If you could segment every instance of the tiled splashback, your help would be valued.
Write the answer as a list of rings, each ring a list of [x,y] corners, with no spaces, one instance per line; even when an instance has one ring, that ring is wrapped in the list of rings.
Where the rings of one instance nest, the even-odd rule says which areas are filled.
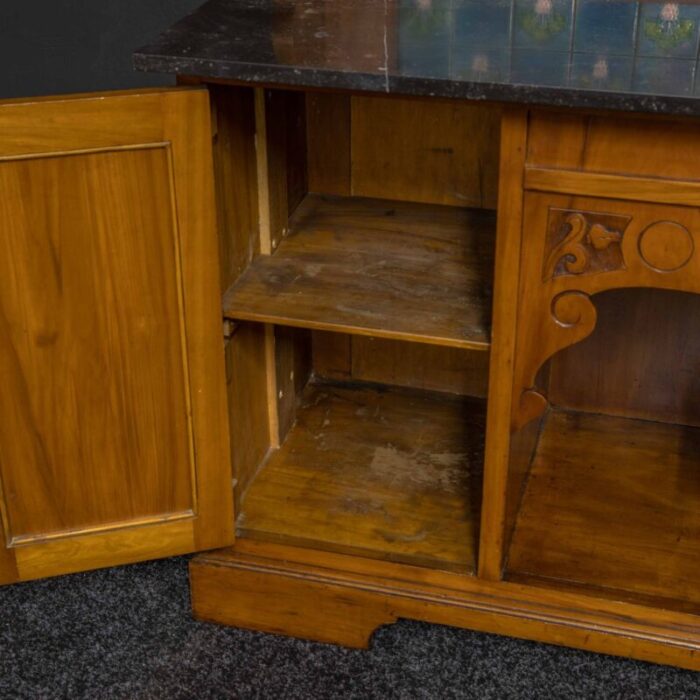
[[[700,80],[697,76],[700,33],[700,3],[633,2],[628,0],[401,0],[399,19],[399,72],[484,82],[502,82],[673,95],[700,95]]]

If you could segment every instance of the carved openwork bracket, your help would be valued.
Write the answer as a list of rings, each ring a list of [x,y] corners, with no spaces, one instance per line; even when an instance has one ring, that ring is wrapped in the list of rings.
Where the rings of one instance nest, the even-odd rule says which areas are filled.
[[[542,414],[548,405],[546,395],[536,384],[538,374],[546,362],[558,352],[586,338],[595,329],[597,314],[591,296],[607,290],[628,287],[655,287],[700,293],[700,261],[696,253],[699,236],[695,220],[689,210],[645,204],[599,202],[601,206],[617,208],[619,213],[594,212],[546,205],[554,202],[565,203],[562,197],[550,199],[547,195],[531,195],[532,211],[526,221],[533,227],[524,238],[524,265],[519,304],[519,324],[512,399],[512,428],[519,429]]]
[[[631,219],[626,216],[577,211],[552,208],[549,212],[547,243],[547,249],[543,271],[543,282],[564,275],[577,275],[624,269],[624,263],[621,244],[624,233]]]
[[[535,386],[536,375],[546,361],[559,351],[582,340],[589,335],[595,327],[597,319],[596,309],[588,294],[580,291],[567,291],[557,295],[551,302],[545,333],[532,342],[526,357],[521,357],[520,364],[519,380],[516,384],[516,389],[519,393],[513,413],[513,429],[517,430],[538,417],[545,411],[548,403],[546,397]]]

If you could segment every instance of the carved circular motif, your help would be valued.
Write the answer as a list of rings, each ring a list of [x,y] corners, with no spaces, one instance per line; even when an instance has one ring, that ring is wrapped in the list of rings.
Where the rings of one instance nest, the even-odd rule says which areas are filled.
[[[644,230],[640,236],[638,244],[639,252],[642,259],[649,267],[660,272],[672,272],[680,269],[688,263],[694,254],[694,242],[691,234],[683,225],[670,221],[661,221],[652,224]]]
[[[551,313],[556,323],[565,328],[571,328],[581,324],[595,325],[596,317],[596,310],[588,295],[582,292],[576,291],[561,292],[551,301]]]

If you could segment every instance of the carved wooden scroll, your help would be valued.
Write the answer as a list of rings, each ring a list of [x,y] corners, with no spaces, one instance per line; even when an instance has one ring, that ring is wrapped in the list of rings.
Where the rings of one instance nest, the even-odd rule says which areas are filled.
[[[551,208],[549,212],[547,248],[548,252],[544,261],[543,282],[561,275],[576,275],[616,270],[624,267],[621,249],[621,241],[631,218],[623,216]]]
[[[545,362],[558,352],[586,338],[595,328],[597,315],[592,296],[606,290],[627,287],[654,287],[700,293],[700,256],[695,255],[696,239],[700,234],[700,212],[694,208],[617,200],[572,199],[557,194],[526,194],[516,349],[512,403],[512,429],[519,429],[542,414],[548,406],[545,391],[537,385],[538,375]],[[574,203],[581,203],[581,208],[552,205]],[[601,211],[597,212],[587,209],[598,205]]]

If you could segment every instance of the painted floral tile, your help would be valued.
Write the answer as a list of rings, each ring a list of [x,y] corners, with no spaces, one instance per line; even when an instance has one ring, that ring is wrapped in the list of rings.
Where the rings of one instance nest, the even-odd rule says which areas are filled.
[[[642,3],[639,31],[639,54],[646,56],[663,56],[683,58],[695,58],[697,54],[700,19],[700,7],[696,5],[689,5],[681,3]]]
[[[515,45],[519,48],[533,48],[553,50],[567,50],[570,46],[572,22],[572,10],[573,0],[515,0],[515,24],[514,31]]]
[[[399,70],[403,73],[428,77],[446,77],[449,72],[451,35],[453,18],[450,3],[443,0],[401,0],[400,7],[399,38]]]
[[[633,59],[629,56],[622,56],[608,55],[601,53],[575,53],[573,59],[570,81],[571,86],[585,89],[598,90],[630,91],[631,87],[633,71]]]
[[[452,78],[478,82],[507,82],[510,78],[510,52],[502,49],[490,50],[457,46],[453,58]]]

